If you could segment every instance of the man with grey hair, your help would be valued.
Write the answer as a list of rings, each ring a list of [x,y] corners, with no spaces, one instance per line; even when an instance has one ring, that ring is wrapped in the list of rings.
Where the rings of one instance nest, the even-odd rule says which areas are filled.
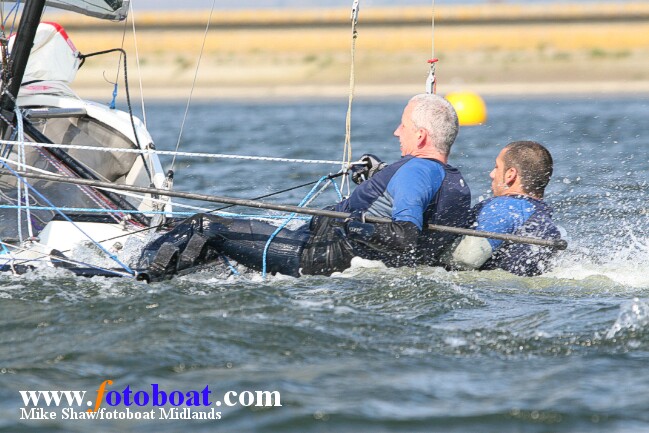
[[[456,239],[455,235],[427,230],[428,223],[463,227],[468,219],[470,207],[470,190],[458,170],[447,163],[450,150],[458,132],[458,120],[455,111],[448,101],[436,95],[422,94],[412,98],[404,109],[400,124],[393,134],[399,138],[402,158],[389,166],[372,155],[365,155],[360,159],[365,163],[353,168],[352,179],[359,185],[348,198],[329,208],[352,214],[346,221],[325,217],[314,217],[310,223],[296,230],[284,229],[277,233],[267,249],[265,244],[278,227],[266,222],[199,214],[183,222],[167,234],[148,245],[140,260],[139,268],[156,278],[169,276],[182,269],[203,263],[210,258],[225,256],[258,271],[265,261],[267,272],[297,276],[304,274],[328,275],[349,268],[353,256],[382,261],[389,266],[415,265],[421,263],[436,265],[442,252]],[[389,223],[374,224],[365,222],[365,215],[392,219]]]
[[[457,114],[449,102],[442,98],[436,97],[432,97],[427,94],[420,94],[411,99],[409,105],[412,104],[411,118],[414,125],[425,130],[430,137],[433,145],[442,155],[448,156],[458,133],[458,123]]]
[[[365,155],[360,159],[367,164],[360,172],[366,172],[366,176],[358,176],[358,169],[352,178],[356,183],[362,182],[349,199],[338,204],[335,210],[392,218],[393,223],[371,225],[352,221],[346,225],[348,237],[357,243],[356,252],[363,257],[381,260],[389,266],[420,264],[437,265],[441,254],[455,239],[455,235],[428,230],[426,225],[433,224],[462,227],[467,223],[470,206],[470,190],[459,171],[448,164],[449,153],[459,130],[457,114],[449,102],[435,94],[419,94],[410,99],[402,114],[401,122],[393,134],[399,138],[402,159],[385,167],[374,155]]]

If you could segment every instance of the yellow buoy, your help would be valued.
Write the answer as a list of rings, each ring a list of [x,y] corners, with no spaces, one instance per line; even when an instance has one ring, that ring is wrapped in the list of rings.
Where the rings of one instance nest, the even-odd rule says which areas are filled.
[[[462,126],[472,126],[485,123],[487,119],[487,110],[483,99],[478,94],[471,92],[451,92],[444,97],[450,102],[457,112],[459,123]]]

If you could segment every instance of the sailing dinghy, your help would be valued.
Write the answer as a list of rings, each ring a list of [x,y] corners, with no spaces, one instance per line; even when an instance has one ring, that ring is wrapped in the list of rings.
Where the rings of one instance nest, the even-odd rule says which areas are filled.
[[[2,83],[0,101],[0,220],[0,270],[19,272],[40,262],[65,267],[79,275],[94,275],[139,277],[127,264],[142,253],[146,235],[161,227],[163,218],[173,215],[168,196],[287,212],[288,215],[246,215],[254,219],[279,217],[284,220],[266,242],[265,252],[277,233],[298,214],[321,215],[345,219],[349,214],[305,207],[340,175],[349,195],[349,168],[363,161],[352,162],[350,135],[350,113],[354,84],[353,56],[355,44],[358,0],[352,5],[352,65],[350,73],[350,89],[343,161],[302,160],[238,155],[191,155],[224,158],[261,159],[268,161],[343,165],[339,173],[322,176],[319,180],[248,200],[171,191],[172,171],[165,177],[157,153],[144,124],[132,115],[126,85],[129,113],[79,98],[69,87],[84,59],[97,53],[80,55],[62,28],[54,23],[39,23],[46,0],[27,0],[16,36],[2,45]],[[128,0],[54,0],[46,4],[105,19],[124,20],[129,7]],[[484,232],[454,227],[427,225],[432,230],[548,246],[565,250],[566,242]],[[298,206],[276,205],[259,201],[264,197],[314,184],[313,188]],[[426,89],[430,93],[435,91],[434,59]],[[98,264],[88,260],[88,249],[103,258],[104,262]],[[368,222],[390,222],[381,218],[366,217]],[[262,262],[262,276],[266,275],[266,258]],[[205,212],[216,212],[222,209],[212,210],[190,207]],[[145,266],[140,279],[148,279]],[[335,188],[341,201],[340,188]],[[226,257],[221,258],[230,267]]]
[[[143,229],[160,223],[160,217],[171,210],[171,203],[158,196],[117,193],[106,189],[28,178],[29,173],[40,173],[126,185],[163,189],[168,186],[158,156],[149,150],[155,149],[151,136],[143,123],[132,114],[79,98],[70,86],[83,59],[62,27],[54,23],[40,23],[45,0],[27,0],[17,33],[8,40],[8,50],[4,49],[3,72],[0,124],[3,134],[0,152],[2,171],[0,175],[0,270],[20,271],[43,262],[63,265],[84,275],[134,274],[127,264],[119,257],[125,245],[137,239],[141,242]],[[127,1],[93,0],[89,1],[53,1],[46,4],[105,19],[124,20],[129,6]],[[80,245],[101,255],[105,265],[97,266],[85,263],[86,257],[75,257],[75,251]]]

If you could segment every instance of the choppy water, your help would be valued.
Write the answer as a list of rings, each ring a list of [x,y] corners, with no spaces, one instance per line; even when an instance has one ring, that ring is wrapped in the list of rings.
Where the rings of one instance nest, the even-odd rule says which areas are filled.
[[[451,161],[464,171],[476,197],[488,193],[490,168],[499,149],[510,140],[531,138],[546,143],[555,157],[555,175],[546,197],[556,207],[556,219],[568,232],[570,245],[551,274],[522,279],[500,271],[449,273],[438,268],[384,269],[359,266],[333,278],[241,277],[203,273],[152,285],[112,279],[76,279],[59,270],[20,276],[0,275],[0,431],[257,431],[496,432],[649,431],[649,272],[649,243],[647,225],[649,102],[645,99],[530,99],[521,101],[488,100],[490,119],[486,126],[462,129]],[[344,133],[345,100],[273,104],[213,103],[192,107],[181,150],[331,159],[341,158]],[[150,389],[154,383],[167,390],[201,390],[208,384],[213,391],[280,390],[283,406],[268,409],[224,408],[220,421],[20,421],[20,390],[95,390],[104,379],[113,379],[113,389]],[[176,189],[249,198],[320,177],[333,167],[178,159]],[[389,161],[398,158],[398,142],[392,136],[405,101],[359,102],[354,109],[354,148],[357,155],[370,150]],[[181,104],[150,105],[147,118],[159,148],[170,149],[175,145],[183,109]],[[280,203],[298,203],[304,189],[275,198]]]

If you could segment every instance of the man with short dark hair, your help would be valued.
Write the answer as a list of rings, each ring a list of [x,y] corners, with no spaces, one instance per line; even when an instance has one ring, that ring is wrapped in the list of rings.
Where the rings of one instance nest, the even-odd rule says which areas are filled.
[[[534,237],[545,239],[560,239],[560,234],[552,219],[552,211],[543,200],[545,189],[549,182],[553,171],[553,161],[550,153],[542,144],[532,141],[517,141],[509,144],[501,151],[496,159],[495,166],[491,173],[493,197],[477,204],[472,210],[471,224],[476,230]],[[450,265],[455,268],[488,270],[500,268],[518,275],[529,276],[538,275],[548,270],[550,259],[556,250],[550,248],[471,236],[465,236],[451,253]]]
[[[353,179],[359,185],[348,198],[335,205],[335,210],[352,214],[347,221],[325,217],[314,217],[311,223],[295,230],[282,229],[267,247],[267,241],[278,227],[268,222],[199,214],[181,223],[170,232],[146,246],[138,267],[160,279],[222,255],[259,271],[265,262],[268,272],[288,275],[313,274],[326,275],[349,268],[353,256],[382,261],[389,266],[413,265],[418,263],[437,264],[442,252],[446,251],[457,235],[427,230],[428,223],[465,227],[470,209],[470,191],[459,171],[448,164],[448,157],[458,131],[458,120],[455,111],[448,101],[436,95],[422,94],[412,98],[404,109],[401,123],[393,134],[399,138],[402,158],[388,166],[370,154],[360,159],[367,163],[363,169],[354,171]],[[389,223],[373,224],[365,222],[364,215],[392,219]]]

